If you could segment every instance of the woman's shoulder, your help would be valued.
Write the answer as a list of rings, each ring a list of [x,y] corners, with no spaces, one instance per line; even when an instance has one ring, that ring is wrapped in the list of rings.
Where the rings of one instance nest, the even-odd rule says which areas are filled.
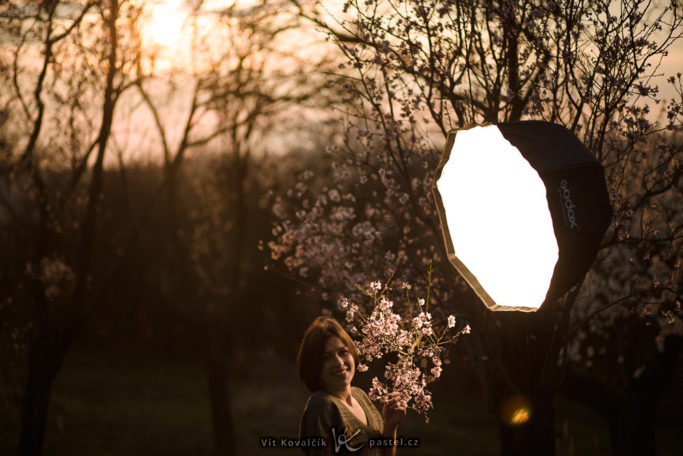
[[[307,401],[304,412],[304,414],[308,414],[323,411],[331,412],[336,414],[340,414],[338,402],[333,395],[323,390],[319,390],[311,394]],[[351,393],[356,400],[363,404],[364,408],[374,404],[373,403],[363,389],[353,386],[351,388]]]
[[[334,403],[332,397],[327,393],[323,391],[319,391],[312,394],[308,399],[300,420],[300,436],[306,437],[313,436],[318,437],[327,435],[330,431],[330,427],[338,427],[342,421],[341,415],[339,409]]]
[[[310,395],[307,402],[307,406],[316,406],[320,405],[329,404],[333,401],[332,395],[323,390],[318,390]]]
[[[304,411],[304,415],[313,413],[328,412],[334,412],[336,408],[332,395],[323,390],[319,390],[311,394],[306,403]]]
[[[352,394],[357,400],[361,401],[361,400],[367,403],[371,403],[372,402],[366,392],[362,389],[358,387],[352,386],[351,388]]]

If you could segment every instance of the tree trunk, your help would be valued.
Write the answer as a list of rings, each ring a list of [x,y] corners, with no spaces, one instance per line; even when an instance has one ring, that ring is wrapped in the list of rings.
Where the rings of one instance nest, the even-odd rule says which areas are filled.
[[[50,348],[39,342],[31,350],[25,387],[22,403],[21,416],[21,426],[20,437],[17,452],[18,456],[41,456],[43,448],[51,388],[59,370],[64,354]]]
[[[568,317],[568,310],[575,298],[571,294],[558,303],[531,313],[516,311],[489,312],[482,320],[473,324],[473,334],[463,341],[473,361],[473,366],[482,386],[488,407],[498,420],[502,455],[509,456],[524,455],[551,456],[555,454],[555,398],[564,372],[558,364],[558,355],[563,343]]]
[[[17,454],[20,456],[38,456],[42,454],[43,445],[46,428],[47,413],[52,379],[42,377],[33,373],[28,380],[22,406],[21,421],[21,431]]]
[[[231,411],[231,406],[229,386],[229,373],[227,362],[222,360],[210,360],[207,369],[207,380],[213,425],[214,445],[214,455],[219,456],[230,455],[234,453],[235,441]]]
[[[223,319],[209,311],[207,316],[209,328],[207,340],[207,352],[206,375],[213,424],[214,450],[215,456],[223,456],[235,454],[235,440],[230,393],[230,367],[229,363],[230,349],[224,330],[226,326]],[[224,312],[218,312],[219,316]]]
[[[34,314],[35,338],[30,343],[28,358],[28,369],[21,411],[21,429],[17,453],[21,456],[40,456],[43,449],[51,389],[72,340],[82,323],[88,291],[90,287],[95,230],[103,183],[103,165],[106,148],[111,129],[117,96],[114,83],[117,72],[117,54],[118,38],[116,25],[119,9],[118,0],[109,0],[109,11],[105,21],[110,41],[107,58],[109,66],[107,71],[101,124],[98,139],[98,151],[92,170],[92,176],[88,191],[88,199],[81,226],[81,238],[76,257],[76,276],[73,294],[68,305],[61,309],[59,315],[51,315],[43,286],[38,279],[29,279],[31,293],[35,302]],[[44,257],[50,236],[48,232],[48,206],[44,194],[44,183],[41,178],[35,178],[40,196],[38,200],[41,220],[34,261],[37,265]],[[42,82],[47,66],[44,66],[36,94],[40,112],[24,155],[30,155],[40,132],[43,112],[43,104],[39,97]],[[39,176],[38,164],[34,164],[33,176]],[[50,44],[46,48],[46,60],[50,53]],[[53,7],[50,16],[55,12]]]

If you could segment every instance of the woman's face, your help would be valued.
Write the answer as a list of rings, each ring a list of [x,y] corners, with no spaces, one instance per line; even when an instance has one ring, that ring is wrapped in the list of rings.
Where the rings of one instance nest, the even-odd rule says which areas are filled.
[[[355,363],[351,353],[339,337],[333,336],[326,341],[322,364],[321,381],[324,389],[330,393],[334,393],[342,391],[349,387],[355,372]]]

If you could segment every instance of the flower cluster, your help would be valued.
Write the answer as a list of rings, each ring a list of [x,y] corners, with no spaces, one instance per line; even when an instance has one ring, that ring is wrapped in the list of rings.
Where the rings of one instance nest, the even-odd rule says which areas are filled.
[[[469,324],[456,330],[457,322],[455,316],[450,315],[443,324],[436,323],[428,310],[429,302],[424,299],[411,300],[406,292],[408,302],[401,306],[403,313],[396,310],[393,302],[388,295],[389,287],[383,287],[380,282],[371,282],[367,288],[359,288],[372,302],[371,310],[367,314],[357,305],[344,298],[340,302],[340,306],[345,312],[350,332],[355,339],[359,350],[361,361],[357,367],[358,372],[368,371],[368,363],[386,356],[390,360],[386,363],[383,381],[374,376],[369,395],[371,399],[384,403],[391,392],[400,393],[402,405],[413,409],[422,415],[428,421],[427,411],[432,408],[432,396],[428,389],[429,385],[440,377],[442,372],[443,359],[446,355],[445,345],[453,342],[462,334],[470,333]],[[404,286],[403,290],[411,290]]]

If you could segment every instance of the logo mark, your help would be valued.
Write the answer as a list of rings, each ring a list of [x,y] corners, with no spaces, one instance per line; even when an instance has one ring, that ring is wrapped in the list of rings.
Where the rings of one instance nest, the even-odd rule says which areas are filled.
[[[360,433],[360,429],[357,430],[351,437],[347,438],[344,432],[338,436],[333,426],[331,430],[332,432],[332,436],[334,441],[335,447],[334,453],[338,454],[342,446],[346,447],[346,450],[350,452],[355,452],[361,450],[363,446],[362,444],[357,447],[352,447],[348,444],[348,440],[350,440]]]
[[[573,202],[571,198],[571,193],[568,187],[568,183],[564,178],[560,182],[559,192],[564,201],[563,205],[566,211],[566,221],[570,224],[570,229],[579,228],[576,221],[576,217],[574,209],[576,206]]]

